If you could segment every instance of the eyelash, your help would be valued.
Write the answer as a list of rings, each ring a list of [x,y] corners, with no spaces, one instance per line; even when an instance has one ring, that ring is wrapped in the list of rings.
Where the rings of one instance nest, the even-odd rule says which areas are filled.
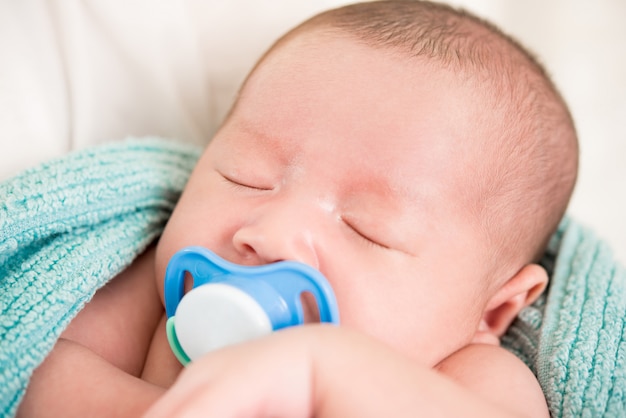
[[[233,179],[221,173],[220,174],[225,181],[232,187],[238,189],[245,189],[263,191],[271,190],[270,188],[258,187],[240,182]]]
[[[364,234],[358,229],[344,219],[342,219],[345,224],[359,237],[367,244],[371,246],[372,246],[385,249],[389,249],[391,248],[371,238]]]

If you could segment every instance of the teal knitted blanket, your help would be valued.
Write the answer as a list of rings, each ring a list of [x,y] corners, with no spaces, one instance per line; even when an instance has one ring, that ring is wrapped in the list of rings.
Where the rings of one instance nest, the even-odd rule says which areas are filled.
[[[542,386],[552,417],[626,417],[626,271],[613,257],[611,249],[590,230],[566,218],[552,238],[543,261],[544,265],[551,274],[549,288],[535,304],[522,312],[502,340],[503,345],[516,354],[532,369]]]
[[[31,170],[0,184],[0,409],[2,417],[14,415],[33,371],[44,359],[67,324],[102,285],[121,271],[160,234],[199,155],[199,149],[158,139],[145,139],[118,142],[75,153]],[[523,311],[503,339],[503,345],[517,355],[533,370],[544,390],[553,417],[625,417],[626,410],[626,271],[612,259],[610,248],[590,231],[566,218],[552,239],[543,262],[551,275],[549,288],[535,304]]]
[[[72,154],[33,169],[0,184],[0,417],[14,415],[33,371],[50,351],[58,337],[70,321],[101,286],[121,271],[160,234],[199,155],[199,150],[193,147],[154,138],[121,141]]]

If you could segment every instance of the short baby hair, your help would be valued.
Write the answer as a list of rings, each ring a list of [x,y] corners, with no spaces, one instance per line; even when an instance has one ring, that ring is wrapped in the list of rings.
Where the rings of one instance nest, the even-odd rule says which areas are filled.
[[[372,48],[389,50],[409,59],[425,60],[458,74],[480,94],[483,119],[478,121],[481,143],[475,145],[482,155],[481,162],[474,167],[473,183],[466,195],[458,197],[468,203],[469,210],[478,220],[479,227],[488,241],[494,262],[493,275],[503,263],[518,267],[541,258],[549,239],[556,229],[566,210],[576,181],[578,166],[578,144],[574,125],[569,111],[559,92],[535,57],[515,40],[490,23],[466,11],[439,3],[411,0],[386,0],[352,4],[318,14],[295,28],[276,42],[265,56],[304,32],[321,31],[347,36]]]

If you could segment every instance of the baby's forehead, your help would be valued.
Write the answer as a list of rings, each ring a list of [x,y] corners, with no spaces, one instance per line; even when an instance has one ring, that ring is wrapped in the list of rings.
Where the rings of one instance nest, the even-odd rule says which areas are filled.
[[[280,134],[265,133],[271,137],[280,137],[288,129],[287,136],[298,137],[302,135],[294,121],[305,119],[293,114],[294,109],[307,107],[309,119],[315,124],[327,124],[330,135],[321,135],[321,139],[328,139],[325,158],[355,159],[366,162],[362,167],[377,167],[389,175],[394,174],[398,178],[393,182],[402,185],[394,188],[407,192],[412,189],[429,190],[430,185],[408,182],[404,179],[420,179],[427,170],[432,177],[446,179],[454,188],[465,183],[464,197],[471,196],[472,177],[489,174],[491,158],[506,151],[497,151],[505,144],[491,139],[505,136],[506,126],[501,122],[511,120],[501,112],[506,106],[497,107],[491,93],[464,72],[421,57],[411,57],[363,44],[345,34],[314,31],[289,40],[271,54],[280,55],[280,59],[263,62],[254,72],[263,72],[261,79],[266,80],[286,68],[291,68],[290,77],[279,77],[281,84],[302,76],[303,72],[294,70],[293,61],[306,64],[306,70],[318,75],[323,74],[336,79],[324,79],[312,91],[312,95],[331,85],[337,90],[337,96],[315,101],[311,95],[305,95],[301,88],[307,81],[293,85],[287,94],[298,96],[283,119],[277,120],[276,103],[269,100],[268,96],[279,96],[284,92],[244,89],[242,97],[254,100],[256,105],[252,108],[255,115],[265,114],[263,126],[279,129]],[[372,73],[372,66],[348,66],[349,70],[333,73],[327,71],[337,59],[324,61],[323,56],[338,55],[328,51],[334,48],[341,52],[350,51],[352,62],[358,62],[356,54],[371,55],[382,68],[378,73]],[[367,85],[345,92],[341,90],[368,72],[375,75]],[[339,139],[355,135],[350,149],[341,150]],[[390,77],[384,66],[385,62],[395,70],[394,77]],[[333,107],[339,100],[349,104],[340,109]],[[339,169],[345,165],[337,162],[329,170]],[[313,61],[306,61],[307,56],[318,57]],[[280,98],[281,103],[289,100]]]
[[[469,52],[457,61],[451,61],[449,57],[435,54],[417,54],[406,45],[389,45],[365,39],[358,34],[340,30],[316,27],[311,27],[291,34],[272,48],[255,69],[255,72],[264,66],[268,57],[279,56],[285,60],[289,60],[294,49],[309,48],[325,51],[329,59],[336,59],[338,53],[345,56],[352,53],[337,40],[350,44],[357,48],[365,48],[378,60],[394,60],[407,70],[403,72],[395,72],[377,80],[377,84],[387,84],[395,78],[400,78],[406,90],[411,90],[415,84],[424,82],[421,76],[423,68],[429,68],[432,73],[440,74],[445,83],[433,87],[441,89],[454,89],[459,96],[463,95],[468,105],[481,115],[481,122],[488,123],[491,107],[515,106],[514,102],[522,99],[528,89],[524,87],[528,81],[528,72],[534,71],[514,47],[482,28],[485,37],[494,40],[493,45],[485,45],[484,50]],[[348,73],[338,75],[348,80],[368,68],[355,64]],[[326,68],[328,61],[323,59],[315,63],[322,70]],[[398,113],[408,110],[397,106],[394,111]],[[532,87],[543,88],[539,83]]]

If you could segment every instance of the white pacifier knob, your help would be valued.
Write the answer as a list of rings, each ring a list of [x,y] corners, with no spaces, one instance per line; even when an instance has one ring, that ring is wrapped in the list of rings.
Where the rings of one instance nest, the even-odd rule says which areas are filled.
[[[194,288],[183,297],[176,310],[176,334],[181,347],[190,359],[194,360],[209,351],[269,334],[273,331],[270,319],[263,309],[250,295],[235,287],[220,283],[202,285]],[[198,330],[210,330],[210,332],[202,332]]]

